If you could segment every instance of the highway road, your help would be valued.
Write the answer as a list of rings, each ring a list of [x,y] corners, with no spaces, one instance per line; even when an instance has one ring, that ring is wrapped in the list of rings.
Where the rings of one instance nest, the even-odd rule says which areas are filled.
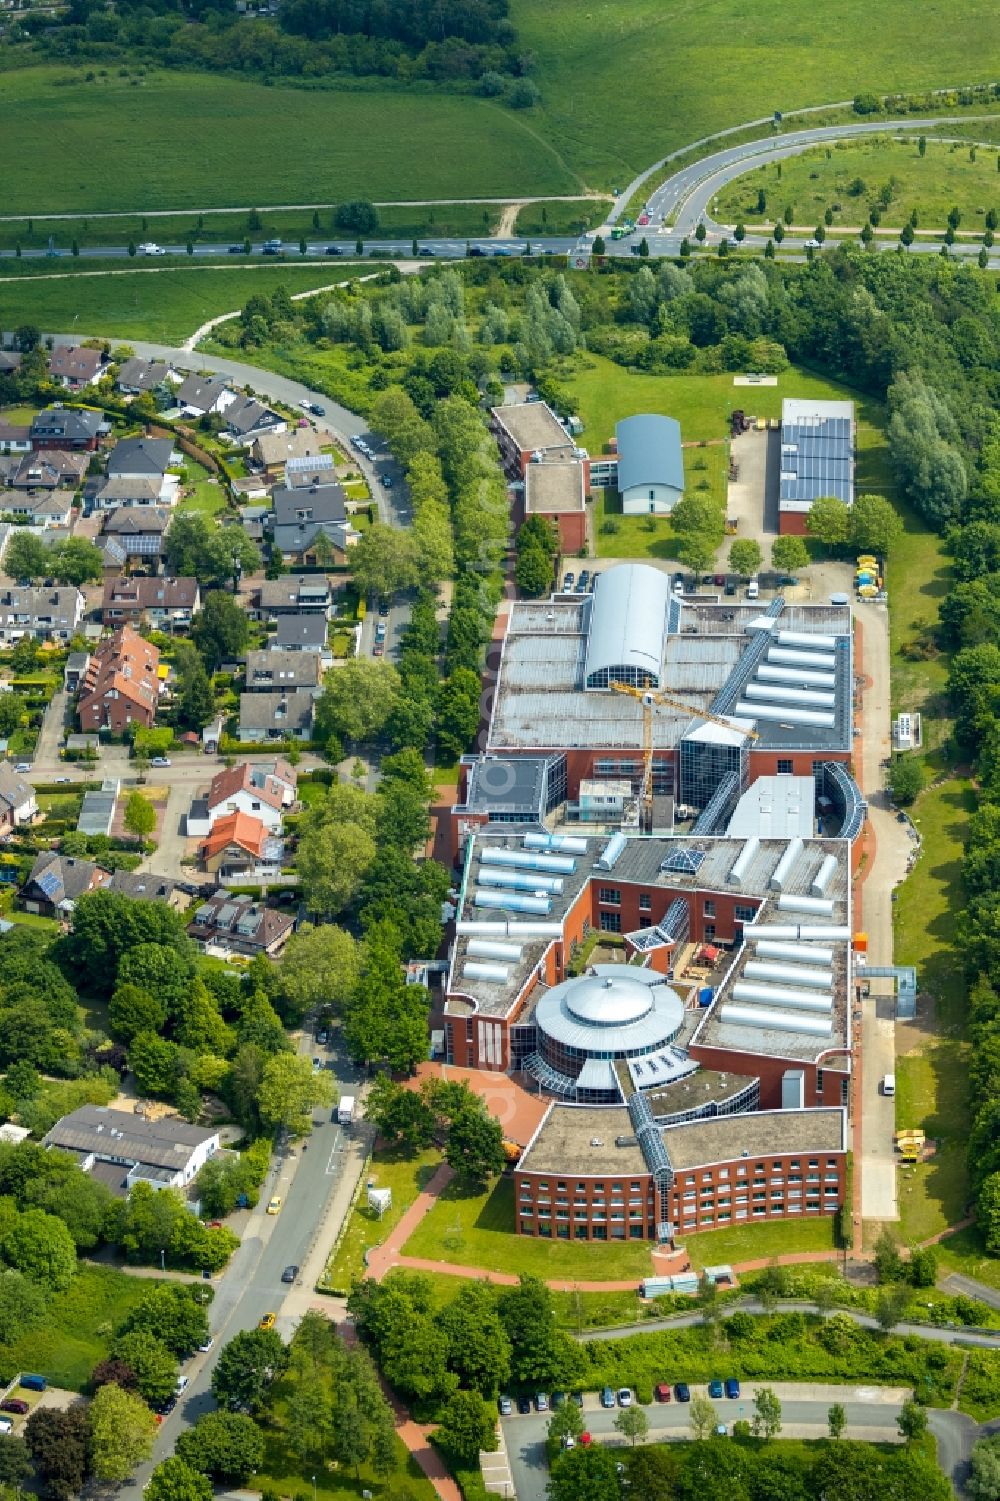
[[[131,258],[127,245],[80,246],[78,258],[68,250],[22,249],[21,259],[50,260],[56,270],[61,260],[112,259],[127,261],[130,267],[146,269],[170,264],[177,259],[184,265],[192,259],[218,258],[227,254],[226,244],[195,243],[190,257],[184,243],[165,243],[159,247],[163,254],[139,254]],[[534,240],[497,238],[479,240],[453,239],[422,240],[418,242],[418,258],[465,258],[470,252],[484,256],[522,255],[528,245],[548,253],[567,253],[578,243],[575,235]],[[279,255],[264,255],[263,242],[252,241],[250,255],[261,258],[268,264],[297,263],[307,258],[328,257],[333,268],[338,258],[358,259],[355,240],[307,243],[304,255],[297,244],[286,243]],[[413,246],[412,239],[368,241],[364,243],[363,256],[370,257],[375,253],[386,258],[411,257]],[[235,265],[248,258],[241,242],[229,252]],[[17,258],[15,250],[0,251],[0,262]]]
[[[910,1394],[908,1390],[875,1387],[771,1383],[782,1404],[782,1438],[818,1438],[828,1434],[828,1408],[837,1401],[844,1406],[847,1419],[846,1436],[869,1441],[900,1442],[896,1418],[902,1404]],[[547,1475],[545,1437],[549,1415],[530,1414],[501,1420],[518,1501],[545,1501]],[[929,1423],[939,1443],[939,1459],[947,1474],[964,1465],[978,1430],[972,1420],[956,1412],[931,1410]],[[691,1439],[690,1406],[673,1402],[646,1406],[651,1442]],[[586,1428],[597,1441],[617,1446],[625,1444],[613,1428],[617,1411],[602,1409],[595,1394],[585,1396],[584,1417]],[[728,1438],[733,1421],[752,1419],[756,1383],[746,1383],[737,1401],[722,1399],[714,1403],[720,1424],[725,1424]],[[705,1386],[691,1385],[692,1395],[707,1395]]]

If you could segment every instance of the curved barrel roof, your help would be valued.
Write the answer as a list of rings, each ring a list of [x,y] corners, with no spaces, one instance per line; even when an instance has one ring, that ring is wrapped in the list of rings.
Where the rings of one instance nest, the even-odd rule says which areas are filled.
[[[621,420],[615,425],[618,454],[618,490],[623,492],[637,486],[664,485],[680,490],[684,489],[684,476],[680,426],[677,420],[660,414],[637,414]]]
[[[670,596],[669,576],[645,564],[620,566],[601,573],[595,590],[586,649],[585,680],[587,687],[607,687],[607,679],[595,680],[595,674],[620,672],[625,681],[637,682],[637,674],[648,674],[648,685],[660,687],[666,617]]]

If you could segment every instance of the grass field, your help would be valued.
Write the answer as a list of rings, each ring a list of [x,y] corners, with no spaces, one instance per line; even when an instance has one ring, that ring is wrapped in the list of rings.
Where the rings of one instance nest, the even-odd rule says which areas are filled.
[[[595,227],[602,223],[611,205],[610,199],[586,199],[573,202],[534,203],[523,206],[518,212],[515,228],[516,235],[538,236],[580,232],[585,229]]]
[[[414,1201],[433,1173],[441,1159],[438,1150],[428,1149],[412,1157],[397,1150],[388,1149],[376,1152],[372,1157],[368,1174],[378,1187],[392,1189],[392,1206],[381,1219],[368,1207],[364,1192],[351,1214],[336,1252],[330,1259],[321,1285],[325,1288],[349,1289],[353,1281],[364,1274],[364,1254],[367,1249],[381,1243]]]
[[[823,1251],[835,1256],[834,1223],[832,1215],[806,1219],[796,1217],[782,1222],[771,1222],[721,1229],[693,1235],[683,1235],[681,1239],[695,1269],[708,1265],[728,1264],[788,1254]]]
[[[177,505],[177,513],[197,513],[209,518],[216,516],[227,508],[227,495],[224,486],[201,465],[187,456],[184,464],[188,472],[187,484],[194,488]]]
[[[970,161],[968,147],[928,139],[925,157],[920,156],[916,139],[898,143],[888,135],[856,143],[843,142],[814,150],[773,165],[758,168],[724,186],[712,204],[712,216],[725,223],[771,221],[788,206],[793,207],[795,224],[810,227],[822,222],[825,209],[833,209],[833,226],[861,227],[882,186],[891,183],[895,192],[890,204],[882,209],[881,227],[899,229],[916,210],[919,230],[944,230],[950,208],[957,205],[961,214],[959,233],[983,233],[986,210],[1000,207],[1000,180],[994,151],[978,150],[976,161]],[[766,192],[767,214],[757,212],[758,190]]]
[[[923,723],[925,746],[929,752],[937,752],[950,735],[951,723],[944,694],[948,672],[948,658],[937,651],[930,636],[941,602],[949,589],[953,572],[940,535],[929,531],[917,515],[896,499],[907,529],[888,562],[887,580],[891,602],[890,633],[893,712],[926,709]],[[926,644],[926,650],[915,657],[904,655],[904,650],[918,642]],[[931,754],[932,765],[940,758]]]
[[[28,1370],[45,1375],[51,1385],[77,1391],[84,1386],[94,1365],[106,1355],[113,1336],[132,1307],[152,1284],[148,1279],[128,1275],[114,1268],[83,1263],[70,1286],[55,1296],[49,1305],[44,1322],[10,1346],[0,1346],[0,1367],[6,1372]]]
[[[83,70],[45,67],[0,74],[0,117],[4,119],[5,213],[153,211],[157,209],[327,202],[360,197],[383,200],[573,192],[582,185],[526,117],[489,101],[423,90],[340,88],[309,91],[208,74],[150,73],[137,85],[114,74],[86,84]],[[45,153],[45,171],[39,171],[39,150]]]
[[[937,1246],[939,1265],[944,1273],[957,1272],[974,1278],[1000,1291],[1000,1259],[986,1255],[980,1232],[974,1226],[957,1232],[944,1238]]]
[[[452,1182],[403,1247],[404,1254],[501,1272],[534,1274],[543,1277],[600,1281],[639,1278],[652,1272],[649,1242],[609,1242],[605,1245],[533,1238],[514,1234],[515,1201],[513,1180],[503,1177],[489,1194],[469,1195]]]
[[[597,491],[594,516],[597,557],[672,559],[676,557],[675,534],[668,518],[645,515],[622,516],[620,498],[614,490]],[[688,448],[683,451],[688,492],[705,494],[717,503],[721,515],[724,511],[727,492],[728,444],[721,443],[701,448]]]
[[[293,294],[333,284],[350,276],[351,266],[319,264],[222,265],[199,268],[189,266],[122,270],[121,263],[97,261],[79,265],[71,271],[6,279],[11,262],[5,263],[0,280],[0,327],[14,327],[27,321],[52,332],[74,329],[99,335],[172,344],[180,342],[213,316],[236,310],[254,293],[268,294],[281,285]],[[87,274],[99,269],[113,269],[112,275]]]

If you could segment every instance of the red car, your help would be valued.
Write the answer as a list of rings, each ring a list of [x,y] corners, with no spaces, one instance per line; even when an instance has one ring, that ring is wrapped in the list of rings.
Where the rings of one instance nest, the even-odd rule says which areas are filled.
[[[12,1413],[18,1415],[26,1415],[29,1411],[29,1406],[28,1402],[22,1399],[14,1398],[6,1398],[0,1405],[0,1411]]]
[[[640,226],[647,226],[650,222],[650,218],[648,214],[643,213],[638,217],[637,224]]]

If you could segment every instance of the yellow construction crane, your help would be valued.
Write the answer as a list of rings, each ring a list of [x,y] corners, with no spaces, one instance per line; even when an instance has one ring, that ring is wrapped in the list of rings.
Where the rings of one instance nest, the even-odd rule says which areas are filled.
[[[637,699],[643,706],[643,775],[639,799],[641,823],[647,833],[652,829],[653,714],[656,707],[670,707],[680,712],[715,724],[728,729],[733,729],[731,720],[694,706],[664,691],[637,687],[618,681],[612,681],[609,686],[615,691]],[[755,730],[745,730],[746,737],[755,742],[759,737]]]

